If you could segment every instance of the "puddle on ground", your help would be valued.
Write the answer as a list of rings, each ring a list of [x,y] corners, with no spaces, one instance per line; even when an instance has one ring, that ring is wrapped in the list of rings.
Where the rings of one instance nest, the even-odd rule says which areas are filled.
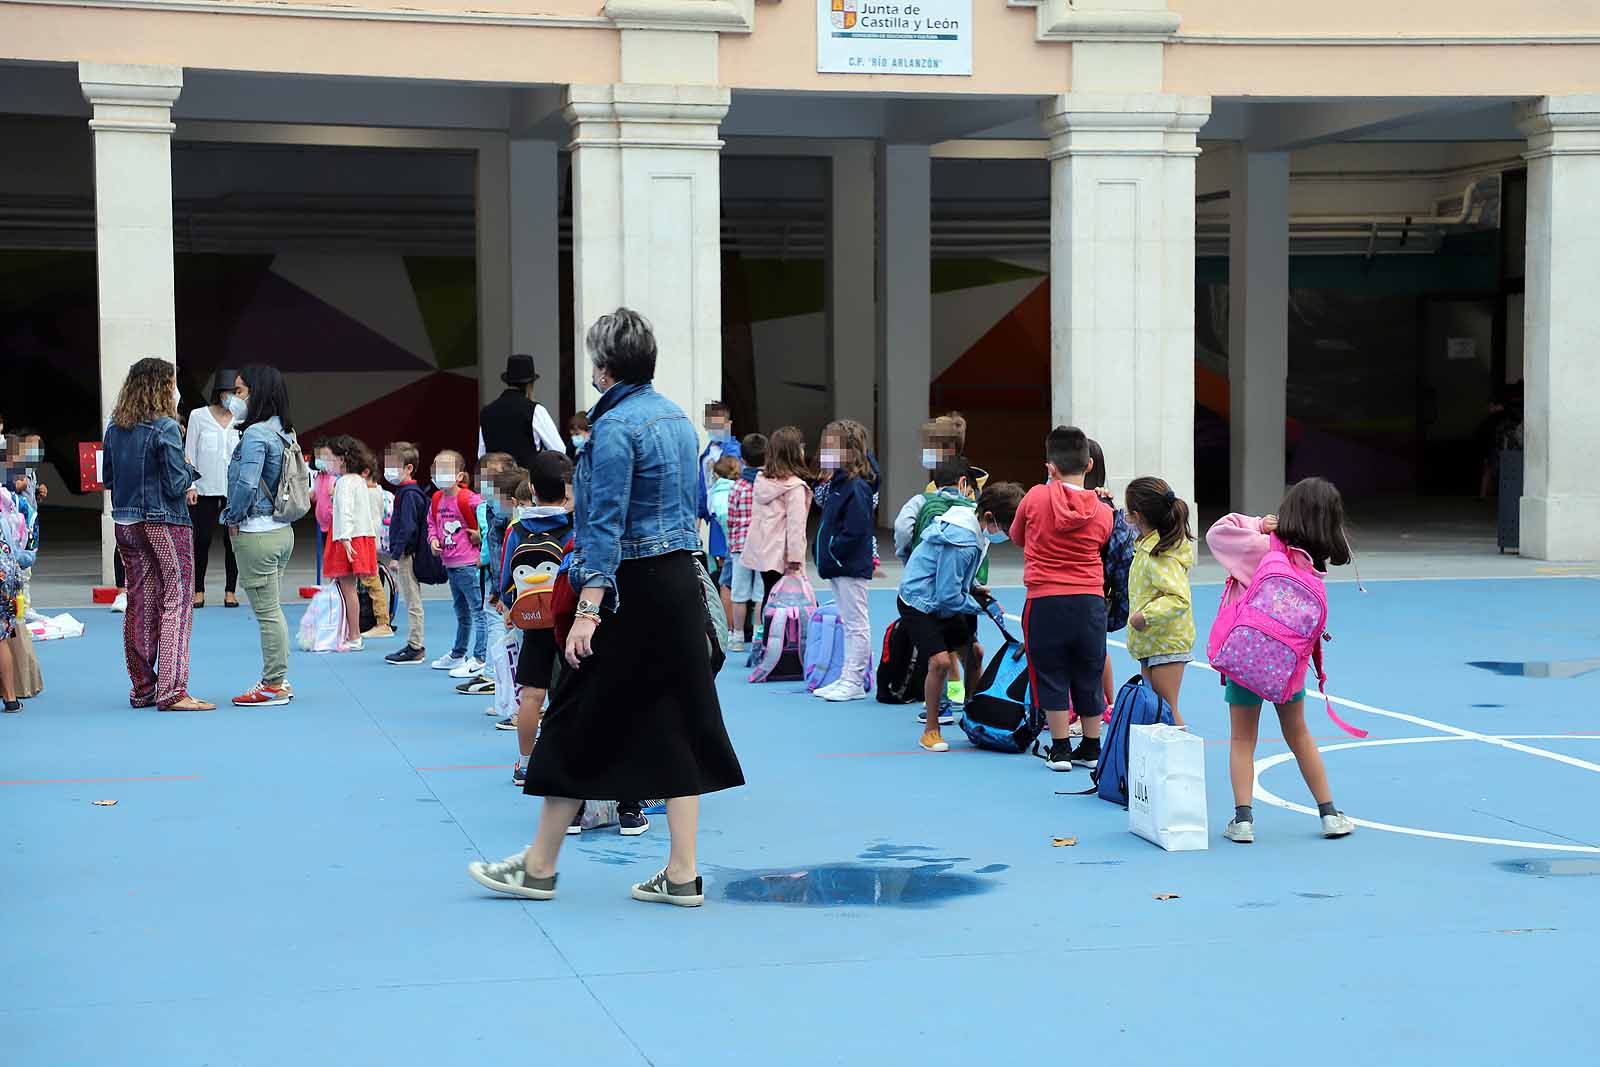
[[[976,874],[990,874],[999,873],[1008,870],[1010,865],[1006,864],[993,864],[977,869]]]
[[[1563,877],[1600,875],[1600,859],[1573,859],[1562,859],[1507,860],[1498,862],[1496,866],[1506,871],[1543,877]]]
[[[796,869],[722,873],[724,898],[731,902],[780,904],[804,907],[932,907],[954,898],[982,894],[998,883],[972,874],[954,873],[946,863],[892,866],[860,863],[836,863]]]
[[[1507,677],[1548,678],[1564,679],[1578,677],[1600,670],[1600,658],[1553,661],[1471,661],[1469,666]]]

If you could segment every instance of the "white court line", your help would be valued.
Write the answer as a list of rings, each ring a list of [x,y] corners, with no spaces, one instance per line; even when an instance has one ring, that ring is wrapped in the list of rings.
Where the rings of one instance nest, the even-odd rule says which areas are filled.
[[[1431,729],[1447,734],[1543,758],[1600,774],[1600,764],[1564,754],[1543,749],[1422,717],[1385,709],[1335,696],[1330,694],[1328,698],[1332,703],[1361,712],[1397,720]],[[1188,664],[1193,668],[1216,672],[1209,663],[1196,660]],[[1108,638],[1107,643],[1126,650],[1127,645],[1123,642]],[[1007,613],[1005,617],[1021,624],[1021,617]],[[1315,699],[1308,691],[1307,703]]]
[[[1409,836],[1545,851],[1587,854],[1600,854],[1600,847],[1509,839],[1446,832],[1352,818],[1356,825]],[[1263,786],[1259,778],[1263,772],[1295,758],[1291,751],[1257,760],[1254,767],[1255,780],[1253,786],[1254,797],[1268,804],[1308,815],[1317,815],[1316,809],[1281,798]],[[1319,747],[1319,751],[1326,752],[1373,747],[1476,740],[1467,736],[1429,736],[1355,741]],[[1498,740],[1516,737],[1527,740],[1575,740],[1567,735],[1509,735]]]

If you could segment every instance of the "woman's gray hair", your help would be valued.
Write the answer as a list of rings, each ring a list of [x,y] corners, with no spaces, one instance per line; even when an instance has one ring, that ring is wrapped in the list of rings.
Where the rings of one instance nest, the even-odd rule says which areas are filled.
[[[598,318],[587,332],[585,343],[593,363],[619,382],[630,383],[648,383],[654,379],[657,357],[657,347],[651,326],[639,313],[620,306],[616,311]]]

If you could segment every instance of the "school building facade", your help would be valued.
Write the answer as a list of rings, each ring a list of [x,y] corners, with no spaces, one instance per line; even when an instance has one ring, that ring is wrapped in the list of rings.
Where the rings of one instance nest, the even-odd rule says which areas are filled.
[[[691,412],[727,395],[741,430],[851,416],[870,425],[884,470],[883,501],[899,501],[923,483],[918,428],[932,408],[968,411],[975,457],[1023,479],[1038,476],[1044,427],[1081,424],[1105,446],[1113,488],[1155,472],[1204,506],[1267,512],[1298,473],[1410,471],[1403,487],[1460,486],[1486,403],[1515,386],[1524,406],[1520,551],[1542,559],[1600,559],[1600,298],[1600,3],[1576,2],[1177,0],[430,0],[402,8],[376,0],[12,0],[0,3],[0,238],[4,358],[27,366],[33,408],[77,398],[102,424],[128,365],[147,354],[177,359],[190,403],[216,368],[264,358],[288,369],[301,423],[386,437],[464,434],[513,350],[536,356],[545,403],[568,412],[592,403],[581,333],[596,316],[624,303],[648,315],[662,344],[657,386]]]

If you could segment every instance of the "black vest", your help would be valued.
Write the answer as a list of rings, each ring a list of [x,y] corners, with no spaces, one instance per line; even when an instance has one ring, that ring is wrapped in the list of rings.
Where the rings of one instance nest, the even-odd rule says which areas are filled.
[[[480,425],[486,452],[502,452],[510,454],[522,468],[531,470],[532,460],[540,449],[532,428],[532,422],[536,408],[535,402],[527,398],[522,389],[506,389],[501,396],[484,407],[480,413]]]

